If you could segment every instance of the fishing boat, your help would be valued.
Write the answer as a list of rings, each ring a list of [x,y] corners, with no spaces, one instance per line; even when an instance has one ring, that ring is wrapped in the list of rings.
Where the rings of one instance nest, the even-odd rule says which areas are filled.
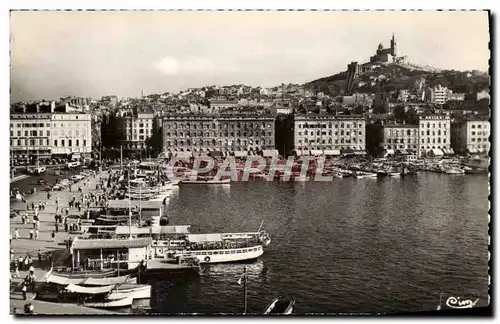
[[[293,312],[293,308],[295,304],[295,300],[293,299],[281,298],[276,298],[269,304],[263,314],[266,315],[274,314],[289,315]]]
[[[447,174],[464,174],[465,172],[464,170],[456,167],[452,167],[445,170],[446,175]]]
[[[377,173],[367,172],[362,171],[358,171],[354,173],[354,174],[357,179],[368,178],[375,178],[377,177]]]
[[[124,298],[115,300],[110,300],[94,301],[96,300],[88,301],[82,303],[82,306],[94,308],[105,308],[103,309],[112,308],[123,308],[132,306],[134,299],[131,297],[133,296],[129,296]]]
[[[230,178],[222,179],[218,179],[210,177],[199,177],[195,180],[183,180],[179,183],[183,185],[190,184],[227,184],[225,185],[230,184],[231,180]]]
[[[486,168],[475,168],[466,166],[462,168],[466,174],[486,174],[488,173],[488,169]]]

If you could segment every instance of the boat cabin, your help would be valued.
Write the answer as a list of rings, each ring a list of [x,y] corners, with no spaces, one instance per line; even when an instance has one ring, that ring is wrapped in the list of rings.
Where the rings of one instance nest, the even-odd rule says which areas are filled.
[[[150,251],[152,240],[151,238],[121,239],[90,239],[82,237],[77,237],[72,243],[70,250],[72,257],[72,269],[96,270],[111,269],[116,269],[123,270],[136,268],[142,261],[146,262]]]

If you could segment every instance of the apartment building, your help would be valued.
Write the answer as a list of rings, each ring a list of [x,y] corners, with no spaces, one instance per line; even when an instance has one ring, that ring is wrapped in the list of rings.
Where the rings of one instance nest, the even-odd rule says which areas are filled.
[[[319,114],[299,115],[295,116],[294,125],[294,148],[297,155],[339,155],[344,153],[366,154],[365,132],[366,122],[365,117],[356,115],[342,116]]]
[[[76,112],[70,112],[62,113],[51,113],[51,133],[52,155],[59,156],[71,156],[75,158],[82,157],[90,157],[92,150],[92,117],[90,113]]]
[[[419,116],[419,122],[420,142],[418,146],[417,154],[420,156],[429,155],[443,155],[451,152],[451,143],[450,138],[451,134],[450,123],[450,117],[443,115],[426,115],[422,116]]]
[[[274,118],[268,115],[242,114],[207,115],[185,114],[171,114],[163,117],[163,151],[175,154],[179,152],[219,152],[225,156],[232,154],[236,155],[240,155],[252,154],[256,152],[275,148]]]
[[[117,119],[118,131],[120,135],[120,145],[122,145],[123,149],[131,151],[139,151],[147,148],[147,141],[153,134],[153,127],[155,115],[153,111],[135,111],[129,110],[127,111],[120,111]]]
[[[489,139],[491,132],[491,127],[488,118],[471,117],[469,118],[461,119],[453,122],[451,125],[451,138],[452,142],[451,145],[454,151],[459,154],[482,154],[486,155],[490,152],[491,144]]]

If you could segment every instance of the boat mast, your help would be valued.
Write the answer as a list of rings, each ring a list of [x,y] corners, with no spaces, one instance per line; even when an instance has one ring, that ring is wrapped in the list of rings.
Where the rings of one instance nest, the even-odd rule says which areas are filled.
[[[264,222],[264,220],[262,220],[261,224],[258,230],[258,232],[259,234],[261,230]]]
[[[248,313],[247,312],[247,270],[245,265],[244,268],[244,275],[243,273],[244,279],[244,314]]]
[[[130,187],[130,163],[129,165],[129,169],[127,174],[128,176],[128,191],[129,209],[129,240],[131,240],[132,239],[131,230],[132,215],[131,204]]]
[[[122,145],[120,145],[120,168],[123,169],[123,162],[122,164],[123,158]]]

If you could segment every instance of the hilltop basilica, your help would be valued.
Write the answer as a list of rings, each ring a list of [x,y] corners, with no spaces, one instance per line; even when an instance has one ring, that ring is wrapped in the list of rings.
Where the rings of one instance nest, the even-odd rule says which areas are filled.
[[[405,63],[406,59],[406,56],[398,57],[397,52],[397,42],[395,37],[393,33],[390,43],[390,48],[384,48],[381,42],[378,47],[375,55],[370,57],[370,63]]]

